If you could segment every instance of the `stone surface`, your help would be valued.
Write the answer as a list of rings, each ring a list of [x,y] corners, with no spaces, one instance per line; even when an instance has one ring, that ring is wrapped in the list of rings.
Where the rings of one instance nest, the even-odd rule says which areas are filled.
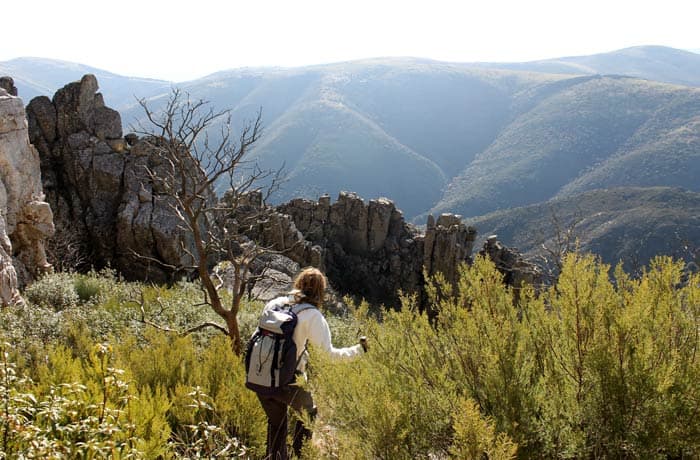
[[[53,210],[60,239],[79,241],[81,256],[77,258],[81,267],[63,267],[75,269],[110,266],[129,279],[168,281],[184,274],[184,266],[191,265],[182,248],[189,245],[186,234],[180,230],[167,198],[146,172],[146,168],[158,171],[159,165],[151,140],[129,135],[123,139],[120,114],[105,105],[94,76],[86,75],[78,82],[70,83],[57,91],[52,100],[42,96],[33,99],[27,107],[30,139],[40,153],[44,190]]]
[[[496,267],[504,276],[504,283],[513,287],[516,291],[516,296],[519,289],[526,285],[540,287],[543,283],[543,275],[540,269],[534,264],[524,259],[521,253],[514,248],[510,248],[505,246],[497,240],[497,235],[491,235],[486,240],[479,254],[490,258],[494,263]]]
[[[13,96],[18,96],[18,92],[16,86],[14,85],[14,81],[11,77],[7,76],[2,76],[4,77],[0,77],[0,89],[4,89],[8,95]]]
[[[29,282],[35,277],[51,268],[46,259],[44,241],[54,234],[53,218],[51,209],[45,201],[42,187],[39,156],[36,150],[29,142],[29,133],[24,106],[21,99],[9,93],[5,88],[14,86],[10,78],[3,78],[0,87],[0,302],[4,305],[19,302],[18,288]]]
[[[262,238],[262,242],[272,244],[279,249],[288,249],[290,241],[296,241],[296,248],[312,247],[310,251],[288,251],[287,255],[301,265],[314,265],[324,269],[335,288],[342,293],[362,297],[375,304],[398,305],[398,292],[417,295],[420,302],[424,297],[424,274],[443,273],[448,280],[454,281],[459,263],[469,262],[476,234],[475,230],[462,224],[459,216],[446,215],[439,217],[437,225],[431,215],[425,235],[406,222],[392,201],[384,198],[364,202],[357,194],[341,192],[336,202],[331,204],[330,197],[324,196],[317,201],[295,199],[276,208],[279,220],[287,219],[291,222],[280,227],[288,228],[288,236],[276,238],[272,241]],[[320,256],[320,263],[309,259],[306,255]],[[284,241],[287,246],[278,246]]]

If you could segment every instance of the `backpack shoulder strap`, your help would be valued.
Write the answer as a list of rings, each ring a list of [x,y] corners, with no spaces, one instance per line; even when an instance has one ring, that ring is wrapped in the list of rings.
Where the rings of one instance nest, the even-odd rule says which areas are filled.
[[[307,303],[301,304],[295,304],[290,307],[290,310],[294,312],[297,315],[303,311],[314,309],[317,309],[314,305]],[[308,341],[305,341],[303,349],[297,360],[295,365],[295,369],[298,367],[304,355],[308,349]]]
[[[300,312],[305,311],[310,309],[314,309],[317,308],[313,305],[306,303],[302,303],[304,304],[295,304],[290,307],[290,308],[294,313],[298,315]]]

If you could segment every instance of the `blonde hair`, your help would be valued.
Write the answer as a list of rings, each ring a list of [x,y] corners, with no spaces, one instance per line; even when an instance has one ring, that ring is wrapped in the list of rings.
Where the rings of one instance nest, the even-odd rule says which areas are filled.
[[[324,274],[316,268],[309,267],[304,269],[295,277],[293,285],[294,290],[290,293],[294,296],[295,303],[309,303],[319,308],[323,303],[325,298],[325,290],[327,286],[327,280]]]

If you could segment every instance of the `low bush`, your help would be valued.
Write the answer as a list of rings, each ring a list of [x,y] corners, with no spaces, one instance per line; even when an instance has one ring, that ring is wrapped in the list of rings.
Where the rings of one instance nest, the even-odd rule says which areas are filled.
[[[517,306],[509,289],[503,287],[501,275],[489,261],[480,259],[462,271],[457,296],[439,301],[432,292],[436,319],[432,322],[407,298],[401,311],[385,313],[380,324],[360,310],[359,323],[373,346],[365,357],[348,364],[330,362],[317,355],[311,384],[317,394],[321,434],[330,426],[334,437],[326,442],[342,458],[433,458],[456,457],[521,458],[695,458],[700,455],[700,423],[694,415],[700,412],[700,358],[696,352],[700,347],[700,279],[697,275],[682,286],[679,282],[682,264],[658,258],[639,280],[632,280],[618,269],[613,284],[608,268],[589,255],[573,254],[567,258],[557,286],[536,296],[532,290],[521,291]]]
[[[75,288],[74,275],[67,273],[55,273],[46,275],[29,286],[24,293],[25,298],[32,304],[57,311],[62,311],[75,306],[79,301],[79,297]]]
[[[161,398],[143,398],[124,380],[124,372],[109,365],[109,347],[105,345],[96,346],[88,362],[76,363],[64,349],[53,350],[45,371],[46,381],[38,385],[29,378],[21,377],[8,352],[9,343],[0,347],[0,397],[3,403],[2,432],[0,439],[0,457],[5,458],[156,458],[166,453],[168,429],[163,415],[168,403]],[[63,380],[61,374],[72,374],[70,379]],[[152,414],[146,421],[143,414]],[[55,372],[56,363],[60,370]]]
[[[102,296],[104,297],[113,292],[118,280],[114,271],[105,269],[99,272],[91,271],[86,274],[78,274],[74,275],[74,287],[80,301],[84,303],[97,300]]]

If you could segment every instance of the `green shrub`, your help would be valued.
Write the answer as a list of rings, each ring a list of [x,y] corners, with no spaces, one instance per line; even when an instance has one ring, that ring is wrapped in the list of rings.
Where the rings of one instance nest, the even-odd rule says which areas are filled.
[[[145,333],[146,342],[138,345],[133,339],[118,346],[122,366],[129,369],[137,385],[167,395],[172,403],[167,415],[175,433],[181,439],[187,439],[192,435],[187,427],[205,422],[218,427],[248,447],[250,453],[264,451],[266,435],[266,419],[256,395],[244,386],[244,368],[241,358],[233,355],[230,340],[222,335],[212,338],[206,346],[201,349],[195,346],[192,336],[183,337],[154,330]],[[194,412],[192,408],[192,388],[199,388],[200,392],[211,398],[211,409],[201,408]]]
[[[100,295],[102,286],[102,280],[96,277],[94,271],[87,275],[76,275],[74,282],[74,287],[80,301],[84,303],[94,300]]]
[[[50,308],[29,304],[0,308],[0,335],[15,346],[15,351],[22,353],[28,353],[30,349],[35,348],[40,349],[43,355],[45,344],[61,339],[61,315]]]
[[[264,452],[265,447],[267,423],[266,418],[256,394],[245,387],[245,370],[243,361],[240,357],[236,357],[231,350],[231,341],[226,337],[220,335],[210,342],[202,354],[198,364],[197,375],[197,380],[203,388],[213,399],[216,409],[216,416],[219,424],[237,437],[254,453]]]
[[[429,289],[437,317],[432,323],[407,298],[401,311],[386,313],[381,324],[362,314],[358,325],[370,338],[370,353],[351,363],[331,362],[315,355],[311,384],[316,393],[320,413],[317,432],[332,426],[333,437],[321,442],[341,458],[425,458],[452,455],[467,457],[478,451],[494,457],[545,458],[696,458],[700,453],[700,426],[695,415],[700,411],[700,358],[696,352],[700,347],[700,278],[696,275],[682,287],[679,282],[681,264],[658,258],[640,280],[632,280],[618,269],[612,284],[608,267],[589,255],[573,254],[566,258],[558,285],[539,295],[528,289],[521,291],[517,305],[492,263],[480,258],[462,271],[456,296],[438,300],[437,293],[446,289]]]
[[[34,305],[52,309],[55,311],[62,311],[77,305],[79,301],[79,297],[74,284],[74,275],[67,273],[54,273],[46,275],[32,284],[25,290],[24,295],[29,302]]]
[[[608,267],[589,255],[573,254],[566,259],[557,285],[536,295],[532,289],[522,289],[516,302],[492,263],[479,257],[471,267],[463,267],[454,297],[443,298],[438,293],[451,291],[438,276],[429,286],[431,319],[417,309],[415,299],[405,298],[401,309],[383,312],[380,320],[368,314],[368,305],[360,305],[352,318],[326,314],[336,346],[353,345],[360,334],[370,337],[370,353],[348,362],[334,361],[312,349],[309,384],[319,408],[314,441],[304,448],[308,458],[508,458],[695,458],[700,457],[700,356],[700,275],[694,275],[681,285],[679,263],[659,258],[636,280],[616,269],[613,284]],[[4,348],[0,392],[6,410],[1,433],[7,458],[26,448],[26,437],[37,435],[37,455],[64,449],[62,455],[97,455],[105,449],[152,458],[242,455],[255,459],[264,453],[266,420],[255,394],[245,388],[242,359],[232,354],[230,340],[214,330],[185,337],[154,327],[159,324],[179,331],[217,318],[201,301],[201,292],[194,283],[183,283],[169,288],[111,281],[107,275],[50,275],[33,286],[62,286],[58,293],[75,292],[75,301],[46,300],[60,295],[38,289],[27,307],[0,309],[0,334],[14,346]],[[240,318],[243,340],[253,331],[262,304],[244,303]],[[60,418],[61,435],[51,432],[39,406]],[[108,417],[116,435],[109,441],[94,420]],[[114,350],[93,347],[95,342],[113,344]],[[82,442],[88,435],[96,444]]]
[[[190,402],[187,406],[190,422],[179,426],[174,433],[171,443],[178,458],[249,458],[250,450],[243,445],[237,437],[231,435],[227,428],[211,423],[212,413],[216,413],[217,409],[213,399],[203,392],[201,388],[196,387],[187,394]]]
[[[445,370],[439,355],[429,352],[432,346],[430,341],[434,334],[426,316],[406,306],[403,310],[386,312],[382,325],[368,319],[360,328],[370,337],[370,353],[350,362],[332,361],[321,353],[314,353],[312,357],[313,371],[310,380],[319,409],[320,424],[332,425],[334,439],[324,442],[343,458],[377,458],[390,459],[427,458],[431,455],[443,456],[447,454],[451,441],[454,386],[446,379]]]
[[[571,255],[566,261],[556,290],[551,290],[547,298],[548,310],[534,311],[529,323],[534,347],[543,351],[535,401],[540,410],[540,436],[543,443],[555,452],[571,452],[578,456],[650,458],[669,456],[693,457],[700,453],[700,426],[696,423],[680,423],[688,413],[700,409],[700,389],[696,383],[700,365],[697,355],[699,314],[697,300],[699,285],[696,278],[693,285],[678,289],[681,265],[666,259],[657,259],[639,281],[630,280],[619,268],[616,273],[617,287],[609,281],[608,267],[597,262],[590,256]]]
[[[46,368],[47,381],[66,376],[63,371],[55,372],[54,365],[61,369],[72,369],[76,378],[38,386],[29,378],[21,377],[14,363],[9,360],[8,343],[0,348],[0,397],[3,403],[2,432],[0,439],[0,457],[5,458],[106,458],[151,458],[164,457],[167,453],[167,438],[169,430],[164,421],[164,410],[167,406],[161,398],[141,398],[125,380],[123,371],[110,366],[110,347],[105,345],[96,346],[88,363],[77,364],[66,350],[54,349]],[[143,413],[152,415],[147,420],[143,418]]]
[[[454,423],[454,439],[450,450],[451,458],[470,460],[470,459],[487,458],[493,460],[509,460],[514,458],[518,447],[503,433],[498,434],[492,421],[483,417],[480,412],[478,405],[469,399],[463,399],[457,402],[457,407],[452,416]]]

